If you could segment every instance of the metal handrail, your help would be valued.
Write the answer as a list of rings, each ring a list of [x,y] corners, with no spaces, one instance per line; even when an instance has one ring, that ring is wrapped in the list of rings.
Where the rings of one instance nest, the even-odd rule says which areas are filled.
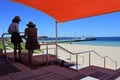
[[[83,63],[84,65],[84,59],[85,61],[84,56],[81,56],[70,51],[66,49],[61,46],[56,44],[58,47],[59,48],[67,52],[68,53],[70,53],[70,62],[71,60],[71,55],[76,55],[76,70],[78,70],[78,57],[82,57],[83,59],[82,65]]]
[[[59,48],[73,55],[76,55],[74,53],[66,49],[59,45],[57,45]]]
[[[115,69],[117,69],[117,62],[110,58],[111,57],[106,56],[102,56],[93,50],[86,51],[77,53],[74,53],[70,51],[55,43],[46,43],[44,44],[40,44],[42,45],[40,46],[45,45],[47,46],[46,48],[47,52],[46,50],[47,54],[48,54],[48,45],[55,45],[59,48],[67,52],[68,53],[70,53],[70,61],[71,59],[71,55],[76,55],[76,65],[78,65],[78,58],[79,54],[88,53],[89,53],[89,67],[91,64],[91,52],[95,53],[95,54],[101,58],[105,59],[104,60],[104,67],[106,67],[106,58],[107,58],[113,62],[114,64],[115,62]],[[4,39],[4,35],[11,35],[8,33],[3,33],[1,37],[2,39],[4,52],[4,53],[6,57],[6,49]],[[78,66],[76,66],[76,69],[78,69]],[[22,33],[24,32],[19,32]],[[84,58],[82,59],[84,60]],[[85,61],[83,61],[83,62],[84,62]]]
[[[105,58],[93,50],[90,51],[93,52],[97,55],[102,58]]]
[[[106,62],[106,58],[107,58],[113,62],[114,64],[115,62],[115,69],[117,69],[117,61],[115,61],[111,58],[108,56],[104,56],[101,58],[104,58],[104,62]],[[102,55],[100,55],[94,51],[93,50],[91,51],[100,56]],[[104,66],[105,68],[105,65]]]
[[[108,56],[102,56],[93,50],[86,51],[77,53],[74,53],[64,48],[59,45],[57,45],[58,47],[67,52],[73,55],[76,55],[76,58],[78,58],[78,55],[81,54],[85,53],[89,53],[89,58],[91,58],[90,53],[91,55],[91,52],[95,53],[95,54],[104,60],[104,68],[106,68],[106,58],[110,59],[114,64],[115,62],[115,69],[117,69],[117,61],[115,61]],[[89,67],[91,64],[91,59],[89,59]],[[75,61],[78,62],[78,60]],[[78,64],[77,63],[77,65],[78,65]]]
[[[117,62],[113,60],[108,56],[103,56],[105,57],[112,61],[112,62],[116,63]]]
[[[77,53],[74,54],[80,54],[87,53],[91,53],[92,52],[99,56],[99,57],[104,59],[104,69],[106,66],[106,58],[107,58],[113,62],[114,64],[115,62],[115,69],[117,69],[117,61],[115,61],[108,56],[102,56],[93,50],[88,50],[90,51],[86,51]],[[90,66],[90,61],[89,64]]]
[[[4,36],[7,35],[12,35],[8,33],[3,33],[1,37],[2,39],[3,47],[4,55],[6,56],[7,60],[9,60],[6,54],[6,49]],[[42,45],[46,45],[47,46],[46,49],[47,54],[46,59],[47,65],[48,63],[48,45],[54,44],[52,43],[47,43]],[[25,32],[20,32],[20,35],[22,33],[23,34]]]
[[[117,61],[115,61],[108,56],[103,56],[106,58],[107,58],[114,63],[115,63],[115,69],[117,69]]]
[[[6,49],[4,40],[4,36],[7,35],[11,35],[8,33],[3,33],[1,37],[2,39],[3,44],[3,48],[5,56],[6,56]],[[25,32],[20,32],[20,34],[23,33]]]

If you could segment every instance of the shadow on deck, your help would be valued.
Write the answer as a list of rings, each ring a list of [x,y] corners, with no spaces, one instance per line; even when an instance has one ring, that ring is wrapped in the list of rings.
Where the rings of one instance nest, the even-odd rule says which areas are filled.
[[[4,67],[0,68],[1,69],[5,69],[6,71],[2,71],[7,73],[5,73],[0,75],[0,80],[87,80],[84,78],[91,77],[89,78],[94,78],[94,80],[118,80],[120,79],[115,79],[120,76],[119,68],[118,70],[113,70],[100,67],[94,66],[90,66],[80,69],[77,71],[74,70],[67,67],[61,67],[59,64],[55,65],[54,62],[56,59],[56,57],[52,55],[48,55],[50,56],[48,58],[44,55],[37,55],[33,57],[34,65],[33,63],[34,69],[30,68],[31,67],[24,65],[27,64],[27,61],[25,57],[26,57],[26,54],[23,54],[22,56],[24,63],[15,63],[13,60],[12,62],[13,58],[13,54],[11,53],[7,53],[7,55],[10,60],[9,62],[3,60],[0,64],[3,66],[3,64],[6,64],[6,67]],[[11,70],[13,72],[7,72],[7,70],[7,69]],[[48,61],[49,61],[47,64],[46,62],[46,59],[48,59]],[[46,64],[44,66],[43,63],[45,63],[46,63]]]

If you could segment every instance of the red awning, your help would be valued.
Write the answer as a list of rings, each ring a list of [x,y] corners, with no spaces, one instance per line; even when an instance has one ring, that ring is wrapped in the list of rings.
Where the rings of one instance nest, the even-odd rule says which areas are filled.
[[[63,22],[71,20],[83,18],[97,15],[109,13],[113,12],[120,11],[120,0],[10,0],[12,1],[20,3],[34,8],[47,14],[55,19],[59,22]]]

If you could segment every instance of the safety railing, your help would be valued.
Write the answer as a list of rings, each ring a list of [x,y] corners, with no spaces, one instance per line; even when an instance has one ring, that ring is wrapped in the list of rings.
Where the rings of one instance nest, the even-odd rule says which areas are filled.
[[[115,69],[117,69],[117,61],[115,61],[108,56],[104,56],[104,59],[109,59],[111,62],[115,63]],[[103,60],[105,61],[107,60]],[[106,65],[106,62],[105,63]]]
[[[58,48],[68,53],[69,53],[70,57],[69,58],[70,62],[71,60],[72,55],[74,55],[76,54],[66,49],[59,45],[57,45]],[[84,56],[80,56],[80,55],[77,57],[82,57],[83,59],[82,64],[84,64]]]
[[[43,54],[46,55],[46,62],[48,66],[49,62],[49,55],[48,57],[49,53],[49,50],[54,50],[53,55],[55,55],[54,57],[55,61],[57,59],[55,52],[56,54],[56,48],[55,47],[49,48],[49,45],[54,45],[56,44],[52,43],[47,42],[45,43],[40,44],[41,48],[43,46],[45,47],[40,49],[42,52],[43,50]]]
[[[6,39],[8,43],[9,42],[12,42],[10,41],[11,35],[12,34],[7,33],[3,33],[1,37],[2,41],[3,49],[3,53],[6,57],[8,60],[9,60],[6,54],[7,53],[7,49],[5,43],[6,45]],[[53,43],[45,43],[43,44],[39,44],[42,46],[46,46],[46,48],[45,48],[47,54],[46,55],[46,61],[48,64],[48,50],[53,48],[48,48],[48,45],[53,45]],[[43,55],[45,53],[43,48],[42,50],[41,48],[41,51],[43,51]],[[24,33],[22,32],[20,32],[21,37]],[[55,51],[55,47],[54,50]],[[54,53],[55,53],[56,52],[54,52]]]
[[[10,36],[10,37],[12,36],[8,33],[3,33],[1,37],[3,45],[4,56],[5,55],[6,57],[6,51],[5,40],[5,36]],[[20,32],[20,34],[23,34],[23,32]]]
[[[89,67],[91,64],[91,54],[95,54],[101,58],[102,60],[103,58],[104,63],[103,61],[104,65],[104,68],[106,68],[106,63],[107,65],[106,61],[107,63],[106,59],[108,59],[115,64],[115,69],[117,69],[117,62],[112,59],[108,56],[102,56],[93,50],[86,51],[77,53],[74,53],[69,50],[68,50],[63,47],[59,45],[54,42],[46,42],[48,43],[43,43],[39,45],[44,46],[46,45],[45,49],[46,51],[46,56],[47,54],[46,58],[48,63],[48,59],[49,49],[50,49],[48,45],[53,45],[57,46],[52,50],[54,50],[54,55],[58,56],[55,54],[56,52],[56,47],[58,47],[57,49],[62,49],[60,50],[67,52],[65,53],[69,53],[70,57],[70,62],[73,54],[74,55],[76,56],[76,62],[75,60],[76,66],[76,70],[78,70],[78,68],[79,62],[78,64],[79,57],[82,57],[83,59],[83,65],[84,63],[84,56],[80,56],[80,54],[89,54]],[[6,56],[6,50],[5,43],[4,39],[5,40],[4,36],[7,35],[11,35],[7,33],[3,33],[1,39],[2,37],[3,47],[4,53]],[[21,31],[21,33],[22,33],[22,32]],[[59,54],[59,53],[58,52],[58,54]]]
[[[117,69],[117,61],[115,61],[108,56],[102,56],[93,50],[86,51],[77,53],[70,52],[70,51],[66,49],[59,45],[57,45],[58,47],[59,48],[65,51],[70,54],[70,61],[71,59],[71,55],[75,55],[76,57],[76,70],[78,70],[78,64],[79,66],[78,59],[80,54],[86,54],[84,53],[89,54],[89,67],[91,64],[91,54],[95,54],[101,58],[101,60],[102,58],[104,62],[103,63],[104,68],[106,68],[106,63],[107,65],[106,61],[107,63],[106,59],[108,59],[113,63],[115,64],[115,69]],[[82,56],[83,58],[83,62],[86,62],[84,60],[84,56]]]

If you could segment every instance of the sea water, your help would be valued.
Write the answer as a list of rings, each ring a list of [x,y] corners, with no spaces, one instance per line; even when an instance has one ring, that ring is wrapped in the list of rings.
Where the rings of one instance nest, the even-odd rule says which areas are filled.
[[[113,46],[120,47],[120,37],[96,37],[96,40],[88,41],[74,42],[71,43],[73,44],[77,44],[88,45],[92,45],[105,46]]]
[[[67,42],[64,44],[77,44],[88,45],[92,45],[105,46],[111,46],[120,47],[120,37],[96,37],[95,36],[96,40],[92,40],[88,41],[90,40],[86,41],[81,41],[71,42]],[[41,39],[43,40],[39,39],[40,42],[54,42],[55,40],[55,38],[48,38],[46,39]],[[58,40],[70,40],[71,38],[71,40],[76,38],[74,37],[60,37],[62,38],[58,38]]]

